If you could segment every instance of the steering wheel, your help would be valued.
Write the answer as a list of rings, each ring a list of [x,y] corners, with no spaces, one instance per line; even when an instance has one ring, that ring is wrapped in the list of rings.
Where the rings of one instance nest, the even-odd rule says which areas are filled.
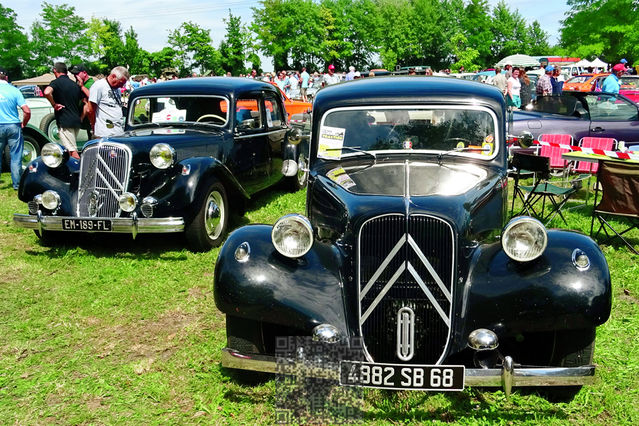
[[[202,120],[206,118],[212,118],[218,120],[223,123],[227,120],[225,118],[218,115],[212,114],[206,114],[201,116],[196,120],[196,122],[200,122]]]

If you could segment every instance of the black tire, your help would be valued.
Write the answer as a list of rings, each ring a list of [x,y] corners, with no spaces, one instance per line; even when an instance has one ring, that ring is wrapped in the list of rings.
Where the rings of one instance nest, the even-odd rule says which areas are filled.
[[[229,214],[230,213],[227,195],[224,186],[218,181],[214,181],[204,189],[199,195],[196,205],[197,213],[191,221],[186,227],[185,234],[188,242],[192,250],[197,251],[207,251],[220,245],[226,236],[228,230]]]
[[[592,365],[595,343],[596,329],[593,327],[588,329],[559,331],[555,332],[554,347],[551,356],[550,365],[557,367],[575,367]],[[548,399],[552,401],[568,401],[573,399],[576,394],[580,391],[582,386],[561,386],[543,388],[543,392]]]
[[[308,161],[303,153],[298,156],[298,170],[295,176],[286,177],[286,186],[290,192],[296,192],[306,187],[306,185],[308,178],[308,172],[302,170],[308,168]]]
[[[40,243],[43,247],[52,247],[58,245],[62,241],[63,241],[62,237],[62,233],[53,231],[44,231],[34,230],[34,232],[39,239]]]
[[[41,121],[39,126],[41,130],[45,133],[50,141],[58,143],[60,142],[57,123],[55,119],[54,113],[50,113],[44,117]]]

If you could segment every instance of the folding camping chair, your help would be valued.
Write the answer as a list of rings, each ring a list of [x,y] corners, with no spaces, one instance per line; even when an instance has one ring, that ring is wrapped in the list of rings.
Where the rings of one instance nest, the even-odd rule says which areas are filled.
[[[583,148],[591,148],[609,151],[616,149],[617,145],[617,140],[613,138],[584,137],[583,137],[579,142],[579,146]],[[574,171],[581,173],[591,173],[596,174],[598,169],[598,163],[579,161]]]
[[[556,182],[550,183],[548,180],[550,176],[550,158],[548,157],[519,153],[513,155],[514,180],[515,184],[514,189],[512,208],[514,212],[514,204],[515,198],[519,197],[523,203],[522,210],[516,215],[520,215],[525,213],[536,217],[544,223],[548,223],[558,214],[567,225],[567,222],[561,211],[571,195],[577,191],[577,186],[575,182],[568,182],[569,186],[564,187],[554,184],[559,183],[565,184],[567,182]],[[522,174],[527,172],[531,172],[535,173],[535,180],[533,185],[520,185]],[[546,204],[549,200],[550,211],[546,214]],[[541,211],[536,205],[540,200],[542,203]]]
[[[562,158],[562,154],[569,151],[569,149],[544,145],[542,145],[539,155],[550,158],[550,168],[554,170],[561,170],[565,177],[567,174],[565,169],[566,161]],[[540,141],[565,145],[572,145],[573,140],[571,135],[567,134],[542,134],[538,137]]]
[[[598,171],[598,184],[595,193],[595,206],[591,223],[591,237],[593,233],[595,217],[599,223],[599,227],[594,236],[596,237],[603,230],[607,238],[604,244],[616,237],[621,238],[624,242],[635,254],[639,253],[634,247],[623,235],[633,229],[639,229],[639,191],[639,164],[603,161]],[[626,219],[630,224],[628,228],[620,232],[614,229],[613,225],[605,219],[610,217],[621,219]],[[597,205],[597,198],[600,186],[603,196]]]

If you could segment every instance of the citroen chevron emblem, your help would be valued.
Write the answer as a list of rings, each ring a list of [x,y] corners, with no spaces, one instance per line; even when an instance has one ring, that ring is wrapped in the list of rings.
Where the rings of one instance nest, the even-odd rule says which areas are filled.
[[[360,304],[377,281],[386,270],[393,259],[407,243],[414,251],[422,265],[423,265],[434,280],[443,294],[450,304],[452,301],[451,293],[421,250],[416,242],[410,234],[404,234],[398,241],[363,288],[360,294]],[[360,318],[360,324],[364,324],[370,315],[379,304],[384,297],[406,270],[414,279],[447,326],[450,327],[450,319],[433,294],[415,268],[408,260],[400,265]]]
[[[403,307],[398,311],[397,318],[397,357],[403,361],[408,361],[412,359],[414,355],[415,335],[415,312],[409,307]]]

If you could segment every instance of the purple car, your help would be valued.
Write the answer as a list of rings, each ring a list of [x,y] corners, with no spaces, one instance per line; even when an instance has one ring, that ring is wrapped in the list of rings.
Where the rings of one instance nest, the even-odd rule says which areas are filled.
[[[601,92],[565,92],[560,96],[542,97],[538,99],[530,111],[515,111],[509,131],[511,135],[519,137],[527,133],[532,134],[533,138],[538,139],[541,134],[571,134],[575,145],[584,137],[608,137],[624,142],[627,147],[639,144],[639,106],[624,96]]]

